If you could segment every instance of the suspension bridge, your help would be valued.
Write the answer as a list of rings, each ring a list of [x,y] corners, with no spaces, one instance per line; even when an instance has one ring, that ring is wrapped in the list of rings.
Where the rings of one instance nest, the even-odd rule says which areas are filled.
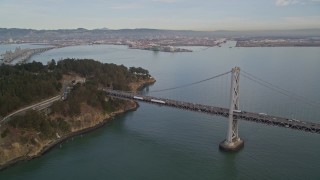
[[[320,134],[320,124],[299,119],[290,118],[261,113],[246,111],[242,110],[239,105],[240,89],[239,87],[240,83],[240,67],[235,67],[230,71],[205,79],[188,84],[159,90],[151,91],[154,92],[160,92],[189,87],[195,85],[227,75],[231,74],[231,83],[229,100],[229,108],[201,104],[156,97],[143,95],[143,92],[136,92],[120,91],[108,89],[103,89],[107,94],[112,97],[124,99],[130,99],[143,102],[182,109],[192,111],[211,114],[228,118],[228,126],[226,139],[220,143],[219,148],[226,151],[236,151],[240,149],[244,146],[244,141],[240,138],[238,128],[238,120],[242,120],[286,128],[313,133],[317,133]],[[318,102],[311,101],[303,97],[279,87],[275,86],[268,82],[256,77],[249,73],[243,71],[242,76],[252,81],[270,89],[285,96],[287,96],[314,107],[319,108]]]

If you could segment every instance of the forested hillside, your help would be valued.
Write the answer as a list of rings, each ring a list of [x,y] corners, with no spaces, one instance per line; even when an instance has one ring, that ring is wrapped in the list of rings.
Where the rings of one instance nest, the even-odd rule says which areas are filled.
[[[48,97],[58,94],[61,88],[61,84],[60,82],[62,75],[59,71],[52,71],[48,69],[48,66],[45,66],[38,62],[34,62],[26,64],[12,66],[6,65],[1,65],[0,68],[0,116],[4,116],[9,113],[21,107]]]
[[[140,87],[154,82],[155,80],[151,78],[148,71],[141,68],[120,66],[113,64],[104,64],[93,60],[85,59],[67,59],[56,62],[54,59],[46,65],[36,62],[25,64],[12,66],[0,65],[0,119],[12,112],[25,106],[47,99],[51,96],[62,95],[60,100],[53,103],[51,107],[42,111],[30,110],[18,115],[12,117],[0,126],[0,168],[19,161],[40,155],[54,145],[64,139],[79,133],[99,127],[116,115],[137,108],[137,104],[132,101],[126,101],[108,97],[102,88],[111,88],[121,90],[136,90]]]
[[[52,96],[57,95],[60,93],[62,86],[62,79],[63,75],[72,74],[76,74],[85,78],[86,78],[87,82],[79,91],[84,91],[83,89],[92,91],[92,94],[96,94],[97,88],[99,87],[107,87],[120,90],[129,90],[129,83],[134,82],[140,79],[150,78],[148,71],[141,68],[128,68],[122,65],[120,66],[113,64],[104,64],[97,61],[86,59],[81,60],[77,59],[66,59],[57,62],[53,60],[46,65],[38,62],[34,62],[15,66],[3,65],[0,66],[0,117],[3,117],[9,113],[19,108]],[[88,89],[85,87],[91,87]],[[76,91],[74,93],[80,93]]]

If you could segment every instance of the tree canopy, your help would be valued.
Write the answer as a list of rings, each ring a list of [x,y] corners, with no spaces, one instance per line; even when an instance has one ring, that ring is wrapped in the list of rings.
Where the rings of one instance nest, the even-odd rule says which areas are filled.
[[[95,91],[100,87],[107,87],[119,90],[129,90],[129,83],[137,81],[142,78],[147,78],[150,76],[148,71],[140,67],[137,68],[133,67],[128,68],[122,65],[110,64],[104,64],[100,62],[89,59],[65,59],[57,62],[53,59],[46,66],[39,62],[33,62],[14,66],[4,65],[0,65],[0,116],[4,117],[6,115],[22,107],[49,97],[56,95],[61,91],[62,85],[61,81],[64,74],[74,73],[86,78],[86,85],[77,89],[78,90],[72,93],[79,93],[78,97],[83,96],[84,91],[88,91],[85,96],[91,97],[88,103],[92,105],[102,103],[98,101],[90,102],[98,98],[99,93]],[[73,112],[78,112],[74,108]]]

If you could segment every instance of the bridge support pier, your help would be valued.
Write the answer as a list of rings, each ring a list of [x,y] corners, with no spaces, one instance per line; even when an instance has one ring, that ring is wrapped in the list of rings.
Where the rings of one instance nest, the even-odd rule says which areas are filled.
[[[238,121],[233,115],[234,111],[239,111],[239,89],[240,71],[240,67],[236,67],[232,69],[231,74],[231,88],[230,99],[229,120],[227,136],[227,137],[224,141],[219,144],[219,149],[225,151],[231,152],[240,150],[244,145],[244,141],[239,137],[238,132]]]

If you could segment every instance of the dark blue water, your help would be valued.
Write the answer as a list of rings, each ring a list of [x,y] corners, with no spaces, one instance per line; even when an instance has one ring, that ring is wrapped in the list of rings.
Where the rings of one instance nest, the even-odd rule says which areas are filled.
[[[137,111],[127,113],[118,117],[111,123],[104,127],[81,137],[77,137],[62,144],[61,148],[57,147],[42,157],[28,162],[23,162],[0,173],[0,179],[320,179],[320,158],[319,154],[320,146],[320,135],[240,121],[240,137],[245,140],[245,147],[241,152],[231,154],[220,152],[217,145],[226,137],[227,122],[225,118],[142,103]],[[226,76],[194,86],[182,89],[156,93],[151,91],[193,82],[231,70],[233,66],[238,66],[243,70],[276,85],[314,101],[320,102],[318,78],[320,63],[320,48],[228,48],[235,43],[231,42],[227,46],[206,49],[202,47],[191,47],[195,51],[191,53],[156,53],[149,51],[127,49],[125,46],[112,46],[108,45],[92,46],[77,46],[51,50],[32,58],[45,64],[48,60],[68,57],[73,58],[91,58],[110,63],[123,64],[127,66],[140,66],[149,70],[158,81],[148,89],[150,95],[200,103],[228,107],[230,77]],[[241,76],[240,83],[240,109],[320,122],[318,109],[265,88]]]

